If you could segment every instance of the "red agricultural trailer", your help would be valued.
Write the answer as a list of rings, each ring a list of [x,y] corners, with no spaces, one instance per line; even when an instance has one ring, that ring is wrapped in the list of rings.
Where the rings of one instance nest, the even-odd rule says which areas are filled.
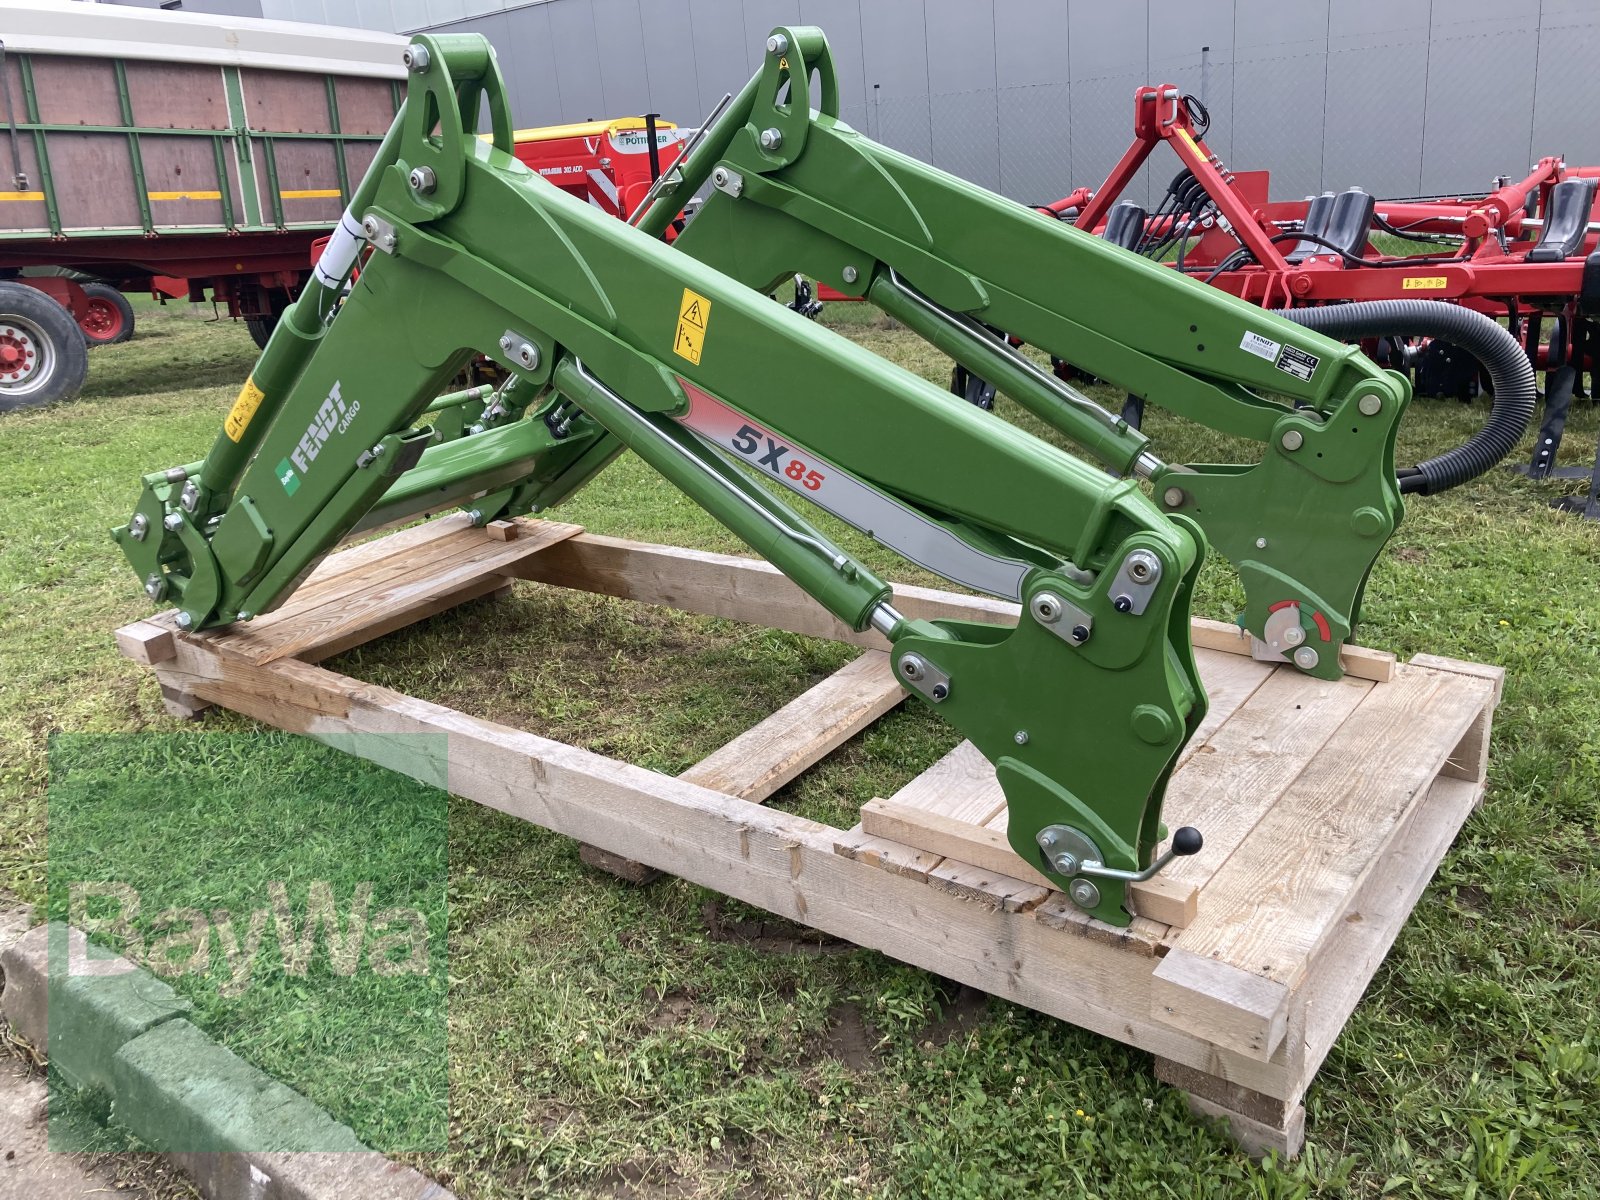
[[[146,290],[167,299],[216,300],[262,341],[311,270],[311,243],[333,227],[393,120],[400,93],[404,39],[368,31],[46,0],[0,4],[0,120],[0,409],[73,397],[87,370],[84,342],[120,341],[132,332],[132,312],[121,292]]]
[[[1267,308],[1292,309],[1361,300],[1438,300],[1506,319],[1536,368],[1545,371],[1545,416],[1528,474],[1589,480],[1589,492],[1557,503],[1600,519],[1600,455],[1594,468],[1557,468],[1556,459],[1571,402],[1585,372],[1595,367],[1600,346],[1595,321],[1600,311],[1600,167],[1571,168],[1558,156],[1543,157],[1521,180],[1501,179],[1483,196],[1379,200],[1358,187],[1289,201],[1270,201],[1268,171],[1231,171],[1204,141],[1210,119],[1203,105],[1171,84],[1137,88],[1134,99],[1134,141],[1099,189],[1082,189],[1040,210]],[[1415,369],[1420,389],[1470,396],[1478,366],[1443,340],[1367,339],[1368,352],[1398,369]],[[1129,185],[1163,142],[1175,153],[1182,167],[1153,209],[1121,198]],[[1385,253],[1374,241],[1378,235],[1430,244],[1428,252],[1412,255]]]

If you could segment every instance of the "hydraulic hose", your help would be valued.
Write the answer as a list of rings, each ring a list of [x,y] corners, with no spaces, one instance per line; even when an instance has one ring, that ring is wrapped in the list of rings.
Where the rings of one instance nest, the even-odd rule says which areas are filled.
[[[1341,339],[1402,335],[1435,337],[1459,346],[1477,358],[1489,374],[1493,392],[1492,407],[1486,424],[1465,443],[1437,457],[1398,472],[1400,491],[1415,494],[1436,494],[1484,474],[1516,448],[1531,419],[1536,403],[1536,378],[1525,351],[1505,328],[1481,313],[1452,304],[1428,300],[1382,300],[1282,310],[1277,314],[1317,332]]]

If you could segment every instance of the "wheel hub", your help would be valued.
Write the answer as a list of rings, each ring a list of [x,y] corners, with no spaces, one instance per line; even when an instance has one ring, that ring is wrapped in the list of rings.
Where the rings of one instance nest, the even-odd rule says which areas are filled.
[[[96,299],[90,301],[86,307],[81,323],[89,332],[99,336],[105,336],[115,331],[119,322],[111,304],[103,300]]]
[[[38,357],[36,344],[27,332],[10,325],[0,325],[0,381],[7,383],[17,383],[31,375],[38,365]]]

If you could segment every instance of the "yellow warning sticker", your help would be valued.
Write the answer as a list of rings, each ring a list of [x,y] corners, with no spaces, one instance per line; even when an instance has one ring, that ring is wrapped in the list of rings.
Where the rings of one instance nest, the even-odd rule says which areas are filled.
[[[1448,288],[1448,278],[1443,276],[1416,276],[1404,278],[1402,282],[1402,290],[1410,291],[1415,290],[1442,290]]]
[[[224,430],[229,439],[238,444],[264,397],[264,392],[253,382],[253,377],[248,377],[236,401],[225,420]]]
[[[1191,151],[1198,157],[1204,157],[1201,153],[1197,144],[1191,135],[1185,129],[1179,128],[1175,130],[1177,137],[1184,142]]]
[[[673,349],[676,354],[695,365],[700,365],[711,305],[710,300],[685,287],[680,307]]]

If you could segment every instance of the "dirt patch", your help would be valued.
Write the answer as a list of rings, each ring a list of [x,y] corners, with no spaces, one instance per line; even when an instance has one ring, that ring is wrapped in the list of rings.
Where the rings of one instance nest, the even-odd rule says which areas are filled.
[[[647,1021],[648,1028],[656,1031],[692,1025],[702,1029],[710,1029],[717,1023],[715,1014],[697,1003],[685,993],[676,991],[662,995],[651,988],[649,993],[658,1006]]]
[[[951,982],[947,985],[952,989],[941,1006],[941,1016],[926,1026],[919,1036],[919,1043],[936,1047],[942,1047],[952,1041],[964,1037],[982,1021],[987,1009],[988,995],[980,990]]]
[[[846,1001],[836,1005],[830,1010],[828,1027],[823,1037],[823,1054],[839,1061],[851,1070],[859,1073],[873,1069],[876,1065],[875,1047],[878,1040],[867,1025],[860,1009],[855,1003]]]
[[[741,918],[728,915],[721,900],[711,900],[702,905],[701,914],[706,933],[715,941],[738,944],[764,952],[802,954],[813,956],[851,952],[857,948],[851,943],[831,937],[816,930],[774,917]]]
[[[1424,548],[1411,546],[1397,546],[1390,550],[1391,557],[1399,561],[1411,563],[1419,563],[1427,561],[1430,557],[1430,552]]]

